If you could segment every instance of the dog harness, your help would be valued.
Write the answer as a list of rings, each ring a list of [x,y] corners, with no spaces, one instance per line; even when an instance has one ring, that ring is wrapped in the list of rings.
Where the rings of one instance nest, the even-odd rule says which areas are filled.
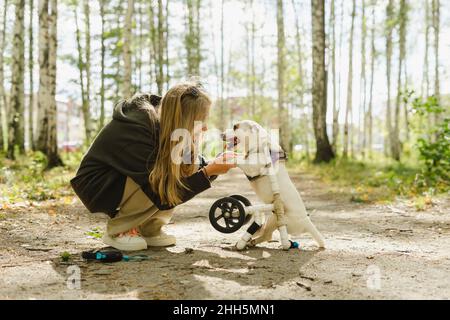
[[[288,156],[286,152],[282,149],[279,151],[269,150],[271,159],[272,161],[272,165],[273,165],[280,160],[282,160],[286,161],[288,158]],[[264,175],[260,175],[252,177],[251,177],[247,175],[246,176],[249,181],[253,181],[258,179],[262,177]],[[270,164],[266,165],[269,166],[270,166]]]

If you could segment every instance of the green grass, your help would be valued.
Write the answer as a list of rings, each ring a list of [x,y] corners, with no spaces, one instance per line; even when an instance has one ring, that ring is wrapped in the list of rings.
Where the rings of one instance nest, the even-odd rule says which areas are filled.
[[[423,175],[421,166],[406,165],[400,163],[366,162],[339,159],[331,163],[315,165],[306,162],[294,161],[289,164],[291,170],[311,173],[319,177],[337,191],[348,192],[351,194],[351,201],[359,203],[384,203],[389,202],[398,197],[401,197],[418,200],[416,208],[421,209],[431,201],[427,198],[439,193],[444,193],[449,191],[449,186],[445,183],[434,185]]]
[[[46,160],[44,156],[37,152],[25,154],[12,161],[0,156],[0,205],[6,205],[26,201],[41,201],[66,198],[73,195],[69,181],[74,175],[76,169],[82,155],[77,153],[69,154],[63,154],[64,167],[59,167],[49,170],[45,170],[46,164]]]
[[[101,231],[99,227],[95,227],[85,233],[85,235],[86,235],[93,238],[97,239],[101,239],[103,237],[103,233]]]
[[[70,260],[71,256],[71,254],[69,252],[65,251],[61,253],[60,256],[61,260],[64,262],[68,262]]]

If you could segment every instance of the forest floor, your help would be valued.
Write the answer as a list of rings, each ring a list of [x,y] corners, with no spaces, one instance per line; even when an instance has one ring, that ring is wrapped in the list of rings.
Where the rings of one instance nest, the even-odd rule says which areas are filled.
[[[443,197],[433,199],[434,205],[419,213],[408,200],[398,200],[390,204],[367,204],[350,202],[350,191],[343,189],[336,190],[316,177],[306,172],[292,174],[292,178],[301,194],[313,221],[327,240],[327,249],[319,250],[308,236],[298,239],[301,248],[286,252],[278,249],[278,242],[265,243],[241,253],[231,249],[241,232],[229,235],[221,234],[212,228],[207,217],[210,205],[217,199],[229,194],[240,193],[257,202],[246,180],[237,170],[219,178],[211,189],[177,209],[173,221],[166,230],[177,237],[177,245],[169,248],[151,249],[138,253],[150,256],[149,261],[106,264],[84,262],[80,252],[103,247],[101,241],[91,236],[104,231],[106,216],[89,214],[75,197],[31,203],[19,203],[0,209],[0,299],[450,299],[450,199]],[[81,286],[78,290],[66,285],[74,270],[80,270]],[[63,262],[60,255],[68,251],[71,255],[69,262]]]

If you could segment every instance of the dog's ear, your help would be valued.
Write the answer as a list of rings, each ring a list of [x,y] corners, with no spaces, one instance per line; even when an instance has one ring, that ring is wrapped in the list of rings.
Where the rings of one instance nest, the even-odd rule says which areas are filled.
[[[251,126],[251,132],[258,133],[256,132],[261,132],[264,130],[260,130],[263,128],[262,127],[260,124],[256,123],[252,123]]]
[[[161,103],[162,97],[160,96],[151,94],[149,98],[149,100],[152,106],[156,107],[155,108],[159,107],[160,103]]]

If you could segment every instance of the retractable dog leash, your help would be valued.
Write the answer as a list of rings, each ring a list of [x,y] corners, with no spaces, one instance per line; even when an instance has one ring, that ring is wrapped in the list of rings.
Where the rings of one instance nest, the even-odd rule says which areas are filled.
[[[149,260],[149,257],[145,255],[136,255],[132,256],[124,255],[119,251],[87,251],[82,253],[82,258],[91,261],[97,261],[106,263],[121,262],[119,261],[131,262],[135,261],[136,262],[142,261]]]

